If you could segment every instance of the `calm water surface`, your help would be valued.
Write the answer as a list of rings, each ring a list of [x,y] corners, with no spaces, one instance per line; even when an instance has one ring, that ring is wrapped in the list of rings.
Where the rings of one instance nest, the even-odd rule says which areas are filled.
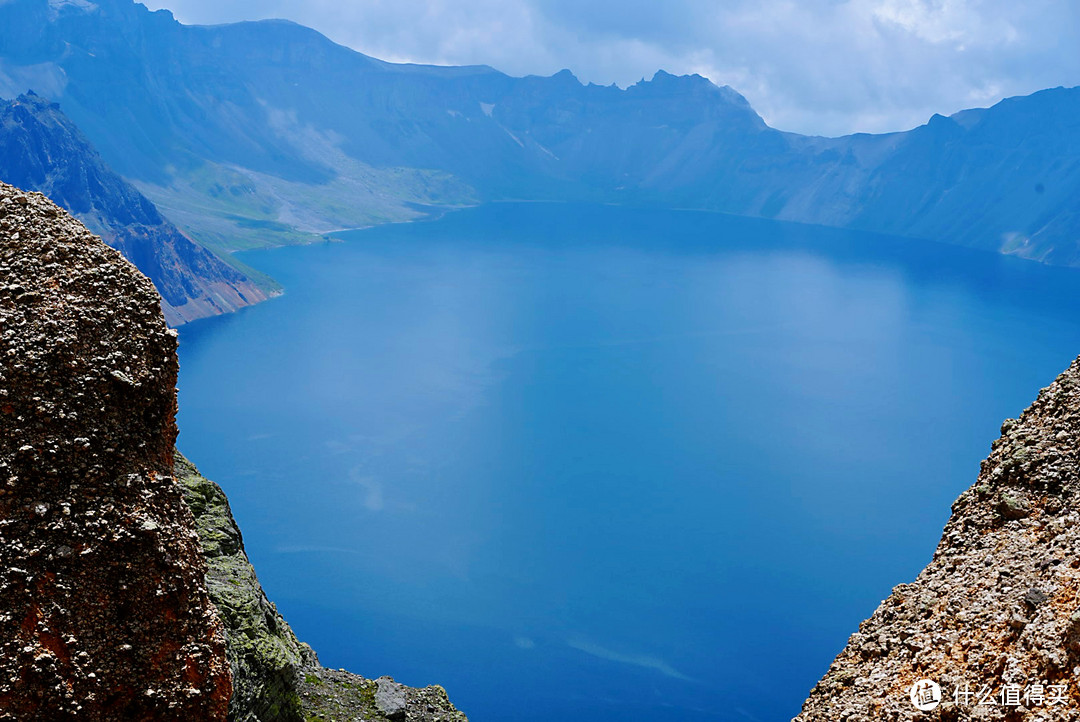
[[[284,283],[286,296],[232,316],[194,324],[181,330],[180,447],[226,490],[267,593],[326,664],[418,685],[441,682],[474,722],[518,720],[788,720],[849,635],[896,583],[911,580],[930,558],[954,497],[972,482],[1003,418],[1016,415],[1080,350],[1080,274],[965,249],[714,214],[559,205],[507,204],[454,213],[441,220],[350,233],[346,242],[248,253],[242,259]]]

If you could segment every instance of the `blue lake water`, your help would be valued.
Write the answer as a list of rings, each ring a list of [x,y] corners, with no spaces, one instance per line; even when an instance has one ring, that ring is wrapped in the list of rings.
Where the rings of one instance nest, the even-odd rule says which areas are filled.
[[[180,448],[226,490],[267,593],[326,665],[418,685],[441,683],[474,722],[577,720],[789,720],[848,637],[895,584],[911,580],[930,558],[954,497],[972,483],[1003,418],[1017,415],[1080,351],[1080,273],[948,246],[714,214],[550,204],[501,204],[453,213],[440,220],[348,233],[346,242],[246,253],[242,259],[284,283],[286,296],[234,315],[181,329]]]

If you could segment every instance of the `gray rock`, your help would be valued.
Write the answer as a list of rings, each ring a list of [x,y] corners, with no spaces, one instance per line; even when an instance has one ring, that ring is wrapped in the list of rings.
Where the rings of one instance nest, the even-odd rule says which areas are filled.
[[[1035,609],[1048,600],[1048,595],[1039,589],[1037,588],[1030,588],[1025,594],[1023,600],[1030,608]]]
[[[376,680],[377,687],[375,697],[376,706],[387,718],[393,720],[404,719],[406,714],[406,692],[403,685],[398,684],[388,677],[382,677]]]

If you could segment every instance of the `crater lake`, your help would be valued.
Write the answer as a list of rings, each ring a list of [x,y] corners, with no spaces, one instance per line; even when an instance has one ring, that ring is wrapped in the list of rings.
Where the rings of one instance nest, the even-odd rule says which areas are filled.
[[[260,580],[300,638],[316,647],[324,664],[412,685],[442,684],[472,722],[789,720],[851,634],[896,584],[912,580],[930,559],[955,497],[973,483],[1004,418],[1017,416],[1080,351],[1079,273],[938,243],[708,213],[582,205],[506,203],[456,211],[436,220],[341,233],[340,242],[248,252],[239,258],[283,283],[286,295],[235,314],[181,327],[180,449],[227,492]]]

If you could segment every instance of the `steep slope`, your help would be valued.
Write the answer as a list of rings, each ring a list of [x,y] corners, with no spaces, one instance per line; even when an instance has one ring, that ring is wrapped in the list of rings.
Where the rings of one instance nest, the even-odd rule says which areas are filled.
[[[1080,693],[1075,674],[1080,662],[1080,418],[1080,359],[1076,360],[1018,419],[1006,419],[975,484],[958,498],[931,563],[912,583],[899,585],[851,638],[807,700],[797,722],[877,722],[885,720],[1076,720],[1080,714]],[[926,678],[941,689],[927,700],[929,708],[940,695],[937,708],[921,712],[911,701],[911,686]]]
[[[134,267],[43,196],[0,185],[0,480],[0,720],[224,720],[231,691],[223,627],[203,585],[206,571],[190,513],[171,474],[175,436],[176,335],[166,327],[153,286]]]
[[[261,589],[223,492],[176,452],[176,332],[166,327],[153,286],[137,269],[47,198],[0,183],[0,720],[215,720],[300,722],[343,719],[467,722],[439,686],[413,690],[386,677],[374,680],[323,668],[311,648],[300,643]]]
[[[439,67],[388,64],[337,45],[311,30],[282,20],[192,28],[128,0],[10,0],[0,5],[0,94],[32,88],[63,106],[111,163],[198,239],[220,249],[310,240],[326,230],[416,218],[430,205],[449,206],[506,198],[584,200],[688,206],[940,240],[1059,264],[1080,265],[1080,146],[1080,89],[1058,89],[945,118],[937,115],[919,129],[886,135],[812,138],[770,129],[738,93],[695,76],[676,77],[663,72],[626,89],[581,84],[567,70],[550,77],[512,78],[487,67]]]
[[[778,217],[953,242],[1061,265],[1080,265],[1080,88],[1056,88],[1021,98],[1010,98],[988,109],[961,112],[950,118],[935,115],[928,124],[907,133],[861,139],[862,149],[852,150],[857,137],[821,142],[815,156],[815,165],[833,169],[780,192]],[[830,163],[825,159],[828,154],[840,155]]]
[[[149,276],[164,300],[163,310],[169,323],[175,325],[202,317],[228,312],[266,299],[268,294],[249,278],[179,232],[169,221],[165,220],[151,202],[128,183],[111,171],[79,130],[65,117],[57,105],[29,92],[13,101],[0,101],[0,178],[19,187],[42,192],[73,214]]]
[[[241,533],[232,517],[227,498],[217,485],[201,476],[193,465],[177,451],[174,472],[195,519],[201,545],[208,567],[206,580],[209,593],[226,626],[228,642],[228,655],[233,677],[233,690],[229,718],[233,720],[303,720],[302,711],[295,678],[311,649],[299,643],[294,634],[263,593],[244,551]]]
[[[327,720],[360,718],[372,722],[385,722],[390,719],[414,722],[467,722],[465,716],[456,710],[441,687],[415,689],[396,684],[390,677],[371,680],[340,670],[323,669],[311,647],[301,643],[263,591],[244,550],[241,532],[232,516],[226,496],[219,486],[200,475],[195,467],[177,452],[175,474],[193,513],[208,566],[207,584],[211,598],[225,622],[228,639],[228,654],[233,675],[234,691],[228,715],[233,722]]]

